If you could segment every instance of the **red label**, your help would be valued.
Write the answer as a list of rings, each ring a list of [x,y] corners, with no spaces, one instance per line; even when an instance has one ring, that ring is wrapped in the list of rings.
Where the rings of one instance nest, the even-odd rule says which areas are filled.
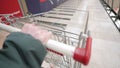
[[[42,3],[46,2],[46,0],[40,0],[40,3]]]
[[[23,16],[22,11],[21,12],[20,6],[18,2],[18,0],[11,0],[13,1],[9,0],[1,0],[0,3],[0,14],[12,14],[18,16]]]

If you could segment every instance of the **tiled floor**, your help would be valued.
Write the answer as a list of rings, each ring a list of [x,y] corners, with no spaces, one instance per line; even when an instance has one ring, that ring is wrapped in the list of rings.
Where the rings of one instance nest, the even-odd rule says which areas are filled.
[[[89,17],[90,15],[89,21],[89,25],[88,29],[91,30],[93,39],[93,43],[92,52],[91,60],[88,66],[82,66],[82,68],[120,68],[120,49],[119,51],[120,47],[120,34],[114,25],[104,9],[100,3],[99,0],[90,0],[88,1],[89,5],[89,10],[90,14]]]

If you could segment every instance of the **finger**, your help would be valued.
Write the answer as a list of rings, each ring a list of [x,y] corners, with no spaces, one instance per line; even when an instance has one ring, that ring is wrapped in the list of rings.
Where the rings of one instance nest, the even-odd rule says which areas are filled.
[[[26,33],[30,33],[30,34],[34,33],[35,30],[35,33],[38,29],[36,28],[39,28],[32,24],[26,24],[24,28],[23,29],[24,32]]]
[[[43,40],[43,42],[45,45],[50,38],[52,34],[50,34],[52,33],[45,30],[42,34],[43,38],[42,36]]]
[[[22,32],[27,32],[25,31],[29,28],[27,27],[31,24],[26,23],[28,24],[25,24],[22,28]]]
[[[52,32],[47,32],[48,39],[52,37]]]
[[[52,32],[48,32],[46,33],[47,35],[46,43],[52,36]]]

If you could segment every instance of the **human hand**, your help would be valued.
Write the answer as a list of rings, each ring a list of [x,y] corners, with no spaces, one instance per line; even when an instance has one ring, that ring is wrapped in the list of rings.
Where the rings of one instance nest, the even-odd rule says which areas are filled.
[[[39,40],[44,44],[46,44],[49,39],[52,35],[52,33],[42,29],[39,27],[33,24],[25,24],[22,29],[22,32],[28,34],[32,35],[34,38]]]

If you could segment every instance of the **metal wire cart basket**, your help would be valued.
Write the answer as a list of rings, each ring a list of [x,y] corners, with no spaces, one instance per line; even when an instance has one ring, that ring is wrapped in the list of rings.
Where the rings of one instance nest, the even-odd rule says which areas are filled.
[[[36,24],[42,27],[42,28],[52,32],[53,33],[52,38],[48,41],[47,45],[44,46],[47,47],[48,53],[46,57],[45,56],[45,60],[42,65],[43,68],[81,68],[81,63],[85,65],[87,65],[89,61],[91,53],[91,51],[92,39],[90,35],[90,31],[85,30],[87,31],[85,33],[81,32],[80,34],[73,33],[65,30],[66,24],[55,23],[42,21],[35,19],[34,21],[34,17],[36,17],[36,16],[24,17],[25,18],[17,19],[18,18],[10,19],[9,21],[9,16],[10,18],[9,14],[8,16],[4,18],[8,20],[6,20],[1,23],[0,24],[0,28],[4,30],[6,30],[10,32],[21,31],[20,29],[17,29],[20,28],[24,25],[24,23],[20,23],[20,20],[22,19],[22,21],[26,19],[26,18],[30,20],[33,19],[32,22],[36,22],[34,23]],[[42,16],[44,15],[40,15],[38,16]],[[7,25],[4,24],[8,23],[7,24]],[[42,22],[44,23],[39,23]],[[11,26],[8,25],[10,24]],[[28,23],[30,23],[29,21]],[[16,28],[14,27],[18,27]],[[2,16],[1,17],[2,19]]]

